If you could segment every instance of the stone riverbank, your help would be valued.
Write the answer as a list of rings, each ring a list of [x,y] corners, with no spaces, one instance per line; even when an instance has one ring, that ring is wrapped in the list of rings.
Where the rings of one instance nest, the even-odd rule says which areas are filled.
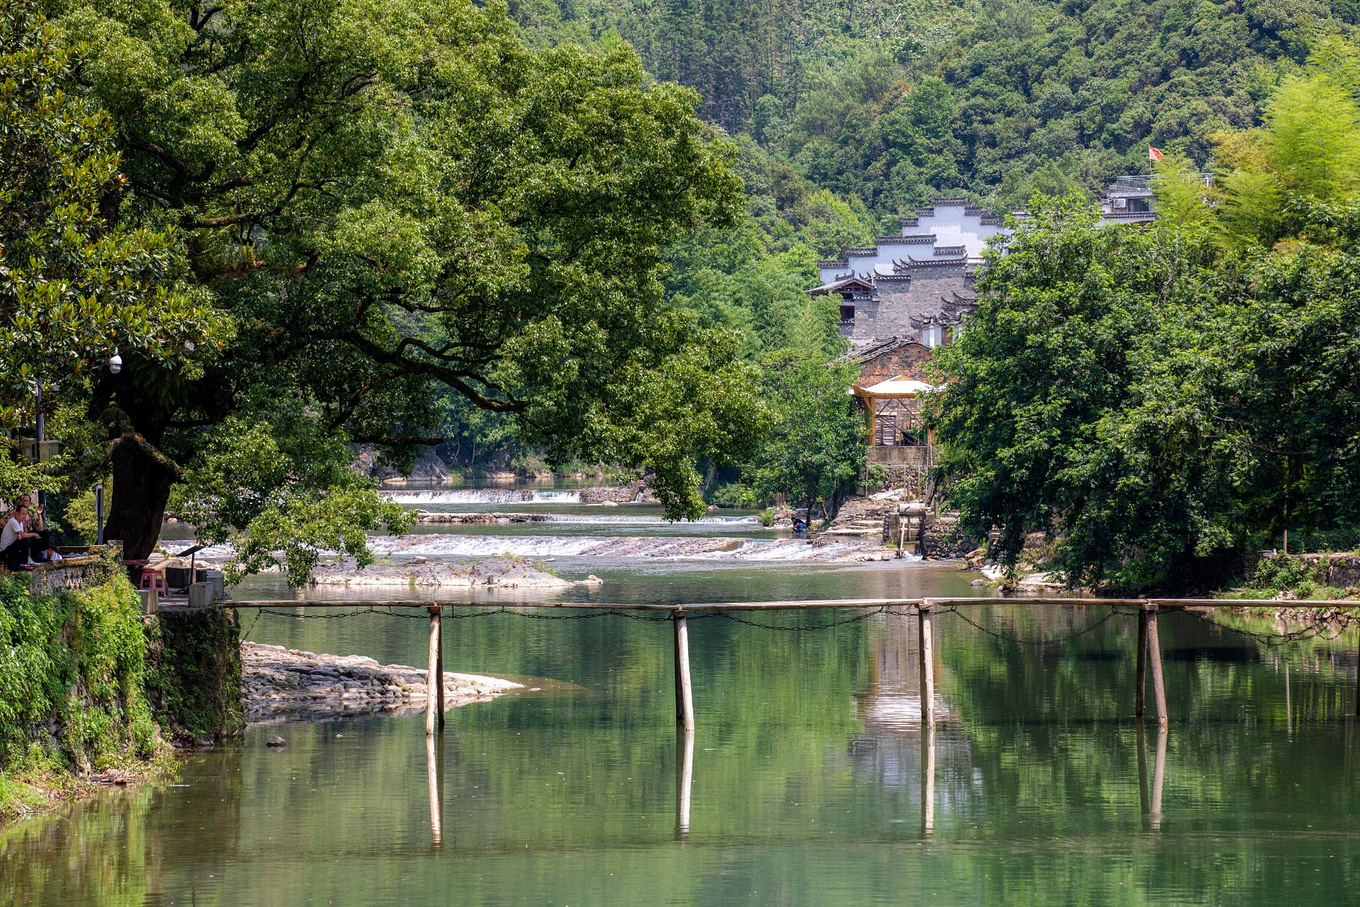
[[[394,664],[384,665],[369,657],[321,654],[243,641],[242,646],[242,687],[246,718],[251,725],[376,715],[402,715],[424,711],[428,694],[426,671],[415,667]],[[447,672],[443,675],[446,708],[490,700],[511,690],[524,689],[522,684],[495,677]]]

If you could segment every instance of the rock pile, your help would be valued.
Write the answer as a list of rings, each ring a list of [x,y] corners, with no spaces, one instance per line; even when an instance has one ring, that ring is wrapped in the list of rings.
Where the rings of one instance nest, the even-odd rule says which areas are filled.
[[[421,558],[413,558],[403,565],[375,564],[360,569],[351,558],[332,564],[320,565],[313,570],[311,581],[314,585],[360,587],[400,587],[485,588],[489,587],[512,588],[563,589],[570,587],[572,583],[529,564],[512,559],[500,558],[469,564],[430,563]]]
[[[321,654],[244,641],[242,648],[242,683],[246,718],[252,725],[382,714],[386,715],[415,713],[424,710],[428,694],[426,671],[406,665],[383,665],[370,657]],[[443,677],[446,708],[492,699],[510,690],[523,689],[521,684],[499,678],[446,672]]]

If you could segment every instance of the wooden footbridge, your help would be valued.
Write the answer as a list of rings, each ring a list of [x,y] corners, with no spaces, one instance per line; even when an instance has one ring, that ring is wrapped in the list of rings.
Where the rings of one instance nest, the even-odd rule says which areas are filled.
[[[786,612],[816,610],[865,610],[916,617],[920,652],[920,706],[923,725],[934,725],[937,682],[934,669],[935,618],[940,611],[991,605],[1023,607],[1055,605],[1092,608],[1135,607],[1139,615],[1135,678],[1135,717],[1144,717],[1147,673],[1152,674],[1153,712],[1159,725],[1166,726],[1169,718],[1157,621],[1159,612],[1176,611],[1204,612],[1222,609],[1313,609],[1360,608],[1360,601],[1345,600],[1187,599],[1042,597],[957,597],[945,598],[846,599],[752,602],[722,602],[675,604],[628,604],[585,602],[468,603],[419,600],[227,600],[215,605],[239,609],[279,609],[358,608],[425,609],[429,615],[428,688],[436,692],[427,703],[426,731],[431,737],[444,728],[442,631],[444,608],[498,611],[513,609],[565,609],[589,611],[640,612],[668,615],[673,628],[676,720],[686,731],[696,729],[689,656],[688,618],[692,615],[734,612]],[[1360,717],[1360,670],[1357,671],[1356,715]]]
[[[675,604],[611,604],[591,602],[456,603],[418,600],[227,600],[210,606],[243,609],[299,609],[364,608],[425,609],[429,614],[428,691],[425,726],[431,833],[435,847],[442,847],[442,751],[445,714],[442,643],[443,611],[450,607],[491,612],[526,609],[643,612],[671,623],[673,632],[675,704],[677,723],[675,779],[675,838],[683,841],[689,835],[696,721],[690,668],[688,618],[728,612],[788,612],[814,610],[867,611],[866,617],[879,613],[915,619],[919,650],[919,692],[921,723],[921,836],[928,839],[933,833],[935,809],[936,716],[935,621],[941,612],[990,605],[1025,607],[1054,605],[1091,608],[1135,608],[1139,618],[1135,664],[1135,717],[1144,718],[1147,674],[1151,674],[1156,722],[1155,755],[1150,787],[1143,721],[1136,725],[1140,798],[1146,827],[1153,831],[1160,829],[1169,719],[1157,615],[1171,611],[1206,612],[1219,609],[1313,609],[1360,608],[1360,601],[1303,601],[1192,599],[1028,597],[968,597],[964,598],[861,599]],[[1356,714],[1360,717],[1360,667],[1356,682]]]

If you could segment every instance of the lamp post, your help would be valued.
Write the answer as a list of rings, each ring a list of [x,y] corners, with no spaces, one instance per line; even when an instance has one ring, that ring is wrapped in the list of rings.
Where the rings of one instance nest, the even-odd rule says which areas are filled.
[[[105,542],[104,496],[105,486],[101,481],[95,487],[96,529],[96,543],[102,546]],[[123,361],[116,346],[107,362],[107,367],[111,375],[117,376],[122,370]]]
[[[47,458],[44,403],[42,381],[39,379],[34,381],[35,404],[36,408],[35,422],[36,428],[36,441],[33,459],[35,463],[42,464]],[[44,489],[40,487],[36,491],[38,504],[37,527],[40,531],[46,529],[46,494]]]

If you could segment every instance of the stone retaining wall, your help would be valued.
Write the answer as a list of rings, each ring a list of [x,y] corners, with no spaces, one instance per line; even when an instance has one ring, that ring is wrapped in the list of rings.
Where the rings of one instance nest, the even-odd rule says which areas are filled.
[[[645,482],[639,481],[621,486],[601,486],[580,488],[580,502],[588,504],[610,502],[615,503],[629,503],[637,501],[656,504],[657,500]]]
[[[34,595],[39,596],[65,590],[71,591],[98,584],[110,576],[110,563],[102,557],[88,557],[70,558],[54,564],[38,564],[31,572],[31,587]]]
[[[1313,570],[1317,581],[1331,587],[1342,588],[1351,588],[1360,586],[1360,555],[1352,553],[1323,553],[1321,554],[1274,555],[1278,558],[1285,558],[1310,566]]]

